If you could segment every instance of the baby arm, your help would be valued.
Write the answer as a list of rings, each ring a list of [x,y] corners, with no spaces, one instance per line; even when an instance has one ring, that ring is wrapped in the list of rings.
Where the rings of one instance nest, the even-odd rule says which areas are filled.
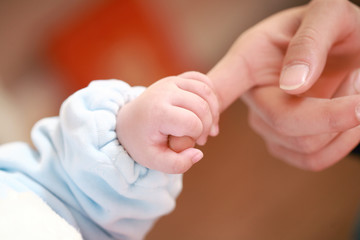
[[[156,158],[159,150],[159,156],[165,158],[161,148],[168,149],[166,144],[167,134],[179,135],[188,134],[187,130],[178,129],[184,120],[175,119],[175,133],[172,124],[164,125],[171,130],[163,129],[164,136],[153,134],[152,124],[157,124],[155,118],[151,123],[146,115],[144,119],[132,119],[135,123],[129,129],[149,131],[145,134],[134,131],[134,137],[141,137],[138,142],[132,142],[132,135],[128,140],[127,129],[117,125],[117,116],[126,105],[129,111],[135,110],[143,104],[141,99],[146,99],[158,104],[156,95],[148,99],[148,94],[158,93],[167,94],[162,86],[162,82],[183,81],[179,86],[186,88],[187,76],[194,74],[190,89],[196,89],[199,84],[206,89],[206,79],[194,73],[187,74],[162,81],[146,90],[142,87],[132,87],[124,82],[117,80],[96,81],[69,97],[62,105],[59,117],[43,119],[36,124],[32,131],[33,148],[24,143],[11,143],[0,147],[0,198],[6,198],[9,192],[33,192],[49,205],[51,209],[80,231],[85,239],[143,239],[158,218],[172,211],[175,206],[175,200],[182,188],[182,174],[167,174],[160,171],[150,169],[134,161],[119,143],[118,136],[125,134],[120,141],[134,143],[138,151],[148,151],[149,158]],[[189,107],[190,111],[201,119],[198,123],[201,129],[196,134],[188,133],[200,143],[204,143],[216,117],[208,113],[208,107],[203,113]],[[191,150],[174,154],[191,158]],[[174,107],[166,100],[170,107],[163,109],[175,112]],[[129,104],[140,96],[139,103],[135,102],[134,107]],[[183,106],[189,102],[171,102]],[[140,158],[138,162],[149,160]],[[145,107],[137,110],[150,110]],[[161,140],[155,139],[151,138],[158,136]],[[38,226],[43,229],[50,226]],[[157,121],[162,120],[159,114]],[[202,101],[195,97],[195,101]],[[174,94],[182,91],[176,90]],[[158,143],[154,148],[153,143]],[[185,97],[188,100],[194,99]]]
[[[136,162],[151,169],[155,169],[168,173],[183,173],[203,157],[203,153],[198,149],[194,148],[195,141],[201,145],[205,144],[208,135],[215,136],[218,132],[219,108],[217,98],[212,90],[211,81],[204,75],[197,72],[188,72],[178,76],[164,78],[151,85],[146,91],[137,98],[124,106],[120,109],[117,118],[117,135],[120,142]]]

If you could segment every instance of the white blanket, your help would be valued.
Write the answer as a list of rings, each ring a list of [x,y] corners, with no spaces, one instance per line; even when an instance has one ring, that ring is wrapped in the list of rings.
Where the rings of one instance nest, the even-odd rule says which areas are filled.
[[[5,199],[0,199],[0,239],[3,240],[81,240],[82,238],[79,232],[53,211],[44,201],[34,194],[30,192],[19,193],[15,192],[10,192]]]

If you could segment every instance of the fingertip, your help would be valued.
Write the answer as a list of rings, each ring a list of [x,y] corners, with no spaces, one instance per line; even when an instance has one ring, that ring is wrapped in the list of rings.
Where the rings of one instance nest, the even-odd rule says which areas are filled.
[[[193,155],[192,159],[191,159],[193,164],[197,163],[199,161],[203,158],[204,155],[203,152],[197,149],[194,149],[198,151]]]
[[[206,144],[207,140],[207,136],[203,136],[199,138],[196,142],[198,145],[204,146]]]
[[[184,173],[190,169],[193,165],[194,164],[198,162],[202,159],[204,155],[202,151],[198,149],[194,148],[189,148],[180,153],[174,153],[178,155],[175,158],[176,160],[172,162],[171,167],[171,171],[168,173],[176,174],[180,174]]]
[[[214,124],[211,128],[210,133],[210,135],[214,137],[218,135],[219,133],[219,128],[218,124]]]

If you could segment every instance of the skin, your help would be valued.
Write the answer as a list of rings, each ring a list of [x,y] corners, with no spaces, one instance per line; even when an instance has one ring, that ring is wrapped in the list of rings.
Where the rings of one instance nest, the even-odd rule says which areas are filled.
[[[146,127],[130,138],[137,139],[147,133],[143,144],[135,142],[126,148],[133,157],[143,165],[170,173],[183,173],[202,157],[202,153],[193,147],[195,142],[204,145],[208,134],[213,136],[217,134],[218,110],[222,112],[241,96],[250,109],[249,120],[253,129],[263,137],[271,153],[281,159],[299,168],[316,171],[329,167],[344,157],[358,144],[360,138],[359,115],[360,95],[355,95],[358,77],[357,70],[360,66],[360,13],[356,6],[345,0],[314,0],[307,5],[283,11],[261,22],[242,34],[235,42],[226,55],[206,75],[213,81],[207,85],[216,91],[212,98],[220,100],[218,109],[210,106],[217,100],[210,100],[200,94],[201,98],[207,102],[212,113],[214,125],[210,126],[210,117],[201,116],[198,109],[187,109],[191,104],[180,107],[189,110],[199,117],[195,120],[188,114],[178,114],[176,120],[166,119],[173,124],[164,130],[156,124],[161,116],[145,115],[143,110],[133,113],[128,109],[142,109],[142,106],[147,106],[151,113],[162,112],[154,106],[162,106],[164,111],[167,107],[159,104],[170,101],[166,98],[152,104],[142,98],[123,108],[119,114],[121,120],[130,123],[139,122],[139,117],[128,121],[126,116],[142,116],[144,120],[137,125]],[[176,121],[186,124],[192,121],[198,123],[186,130],[175,124]],[[164,156],[157,162],[147,162],[145,156]],[[146,151],[137,155],[136,148],[132,149],[130,146],[145,146]],[[144,98],[157,100],[155,95]],[[165,86],[162,90],[171,92],[170,88]],[[150,87],[150,91],[157,92],[156,87]],[[125,133],[118,137],[122,143],[121,137],[126,137]],[[151,124],[151,119],[157,119]],[[130,128],[118,127],[124,130]]]
[[[309,170],[317,171],[329,167],[347,155],[358,143],[360,138],[359,121],[359,113],[360,95],[353,95],[359,74],[355,74],[360,65],[360,12],[358,7],[345,0],[314,0],[307,5],[287,10],[270,17],[261,22],[242,34],[235,42],[228,52],[208,74],[212,80],[219,98],[221,112],[241,96],[249,108],[250,112],[249,122],[253,129],[262,136],[272,154],[297,167]]]
[[[203,157],[203,153],[198,149],[194,148],[194,141],[200,145],[204,145],[209,135],[215,137],[218,133],[219,107],[217,97],[213,90],[212,84],[206,75],[196,72],[187,72],[178,76],[168,77],[160,80],[148,87],[139,97],[125,105],[119,111],[117,117],[117,125],[116,129],[118,138],[120,142],[136,162],[146,167],[168,173],[182,173],[186,171]]]

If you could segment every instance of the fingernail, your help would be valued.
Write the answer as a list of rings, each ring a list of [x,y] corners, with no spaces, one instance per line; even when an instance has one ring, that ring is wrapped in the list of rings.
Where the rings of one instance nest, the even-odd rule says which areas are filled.
[[[353,80],[353,84],[354,88],[357,93],[360,93],[360,70],[356,70],[354,73],[353,72],[351,77]]]
[[[203,154],[200,150],[198,153],[193,156],[192,161],[194,164],[201,160],[203,158]]]
[[[309,66],[305,64],[298,64],[294,65],[291,65],[284,68],[281,74],[280,79],[280,88],[284,90],[293,90],[297,89],[303,85],[304,84],[309,73]]]

